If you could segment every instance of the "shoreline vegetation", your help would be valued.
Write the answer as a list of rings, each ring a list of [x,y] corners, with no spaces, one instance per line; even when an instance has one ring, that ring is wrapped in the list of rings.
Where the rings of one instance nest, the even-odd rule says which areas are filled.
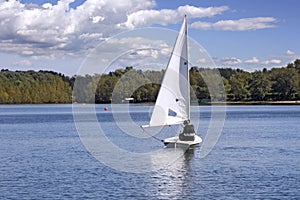
[[[243,101],[235,102],[215,102],[208,105],[225,105],[223,104],[230,105],[300,105],[300,100],[296,100],[298,101],[251,101],[247,102]],[[202,105],[204,105],[203,103]]]
[[[70,77],[60,73],[42,70],[38,71],[10,71],[4,68],[0,72],[0,104],[68,104],[73,102],[80,103],[95,103],[99,104],[112,103],[122,103],[126,102],[135,103],[153,103],[156,99],[164,72],[164,70],[158,71],[151,70],[143,71],[130,66],[123,69],[117,69],[106,74],[99,74],[80,76],[77,75]],[[194,67],[190,68],[191,101],[193,105],[216,105],[220,104],[235,105],[300,105],[300,59],[298,59],[284,67],[279,68],[265,69],[252,72],[248,72],[240,69],[224,68],[213,69]],[[214,92],[211,90],[224,91],[224,92]]]

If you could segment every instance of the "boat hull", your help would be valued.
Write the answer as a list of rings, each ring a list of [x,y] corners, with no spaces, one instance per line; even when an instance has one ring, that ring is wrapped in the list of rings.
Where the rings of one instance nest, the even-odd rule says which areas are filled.
[[[200,137],[196,135],[195,136],[194,140],[190,141],[184,141],[180,140],[178,136],[173,137],[164,139],[163,141],[166,147],[172,148],[179,147],[187,147],[192,146],[199,145],[202,141],[201,137]]]

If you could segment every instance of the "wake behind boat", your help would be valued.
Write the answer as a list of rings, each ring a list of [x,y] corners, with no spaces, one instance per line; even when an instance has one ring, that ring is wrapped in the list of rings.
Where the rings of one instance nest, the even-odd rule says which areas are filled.
[[[161,126],[166,126],[182,124],[184,128],[178,136],[176,136],[162,140],[164,144],[168,147],[187,146],[196,145],[202,142],[201,138],[195,134],[194,127],[190,122],[190,86],[189,81],[188,58],[187,33],[187,27],[186,16],[185,16],[179,33],[176,40],[169,62],[167,66],[154,108],[150,121],[148,125],[143,125],[142,128]]]

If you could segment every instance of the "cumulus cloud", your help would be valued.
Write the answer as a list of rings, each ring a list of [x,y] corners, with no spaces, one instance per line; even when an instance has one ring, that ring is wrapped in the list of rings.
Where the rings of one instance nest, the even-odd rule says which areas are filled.
[[[185,5],[173,10],[169,9],[155,10],[153,9],[156,4],[154,0],[103,0],[101,1],[87,0],[75,8],[71,8],[70,5],[75,0],[59,0],[57,4],[47,3],[40,6],[35,4],[25,4],[15,0],[9,0],[7,1],[0,1],[0,51],[5,52],[13,52],[25,56],[31,56],[47,58],[63,57],[67,55],[79,55],[85,53],[94,48],[101,42],[115,34],[127,29],[158,24],[166,25],[172,23],[176,23],[182,20],[182,16],[186,14],[192,18],[211,17],[230,9],[226,6],[204,8]]]
[[[100,66],[107,66],[107,70],[111,71],[117,68],[128,66],[133,66],[137,67],[141,66],[145,66],[145,64],[156,63],[163,64],[167,63],[170,54],[172,50],[172,47],[168,45],[165,41],[145,38],[141,37],[126,37],[120,36],[120,38],[111,38],[106,41],[99,46],[89,55],[88,62],[91,62],[85,70],[91,70],[89,71],[84,71],[84,73],[90,73],[94,71]]]
[[[292,50],[287,50],[286,54],[287,56],[291,56],[295,55],[295,52],[291,51]]]
[[[140,10],[152,8],[156,3],[151,0],[131,0],[127,1],[117,0],[107,0],[99,1],[87,0],[81,5],[75,8],[71,8],[70,5],[75,0],[59,0],[55,5],[47,3],[40,6],[33,4],[24,4],[16,0],[9,0],[7,1],[0,1],[0,37],[1,41],[0,46],[0,51],[7,52],[14,52],[25,55],[33,54],[37,56],[40,55],[48,55],[54,53],[60,56],[68,52],[83,52],[90,48],[94,48],[95,41],[101,41],[115,33],[120,31],[116,24],[124,23],[127,19],[127,14]]]
[[[16,62],[14,62],[14,65],[20,66],[24,66],[28,67],[32,65],[31,61],[27,60],[28,59],[24,59]]]
[[[171,50],[167,43],[165,41],[159,40],[153,40],[141,37],[124,37],[122,38],[111,38],[108,40],[106,42],[101,48],[100,50],[106,50],[106,52],[114,52],[117,50],[121,52],[125,52],[129,50],[139,50],[144,51],[147,49],[159,49],[163,52],[167,49]]]
[[[264,65],[268,65],[272,64],[273,65],[277,65],[281,64],[282,61],[277,59],[273,59],[271,60],[263,61],[262,64]]]
[[[144,26],[149,26],[153,24],[167,25],[168,24],[173,23],[177,23],[182,20],[182,16],[186,15],[191,18],[197,18],[212,17],[216,15],[220,14],[229,9],[227,6],[213,7],[208,7],[208,8],[189,6],[191,5],[187,5],[185,6],[181,6],[176,10],[167,9],[157,10],[141,10],[133,13],[129,15],[127,20],[124,24],[119,24],[119,26],[128,28],[132,29],[133,28]]]
[[[240,59],[233,57],[229,58],[223,58],[218,61],[223,65],[237,65],[242,63],[242,59],[241,61]]]
[[[87,0],[75,8],[69,6],[76,0],[59,0],[56,4],[50,3],[46,3],[40,6],[35,4],[25,4],[20,1],[14,0],[0,1],[0,52],[16,53],[23,56],[29,56],[33,58],[53,59],[59,57],[70,56],[85,54],[97,46],[101,42],[121,31],[156,24],[165,25],[178,23],[185,14],[191,19],[212,17],[222,14],[230,8],[226,6],[212,7],[199,7],[187,5],[179,7],[175,9],[167,9],[155,10],[156,0],[103,0],[99,1],[91,0]],[[215,23],[205,22],[195,22],[190,27],[201,29],[234,30],[249,30],[274,27],[274,23],[276,19],[270,17],[262,18],[259,17],[236,20],[223,20]],[[128,50],[136,45],[140,48],[147,48],[147,42],[154,42],[139,38],[123,41],[120,38],[117,42],[126,42]],[[167,55],[169,52],[169,47],[165,45],[160,46],[156,45],[162,50],[158,51],[141,51],[137,53],[159,58],[160,55]],[[229,64],[239,64],[241,60],[234,58],[230,58],[222,62]],[[120,43],[114,43],[104,51],[113,51]]]
[[[201,58],[197,60],[196,63],[196,64],[200,65],[198,64],[205,64],[211,62],[205,58]]]
[[[253,57],[253,58],[245,61],[246,64],[258,64],[259,62],[259,60],[255,57]]]
[[[263,29],[270,28],[274,28],[275,26],[276,19],[272,17],[258,17],[254,18],[245,18],[237,20],[221,20],[217,22],[213,23],[207,22],[198,21],[191,24],[191,27],[196,29],[205,30],[213,29],[215,30],[236,31],[245,31]]]
[[[33,4],[25,4],[15,0],[10,0],[6,1],[0,1],[0,40],[0,51],[5,52],[13,52],[21,55],[48,58],[60,57],[85,53],[92,49],[107,38],[125,29],[129,29],[144,26],[149,26],[153,24],[159,24],[166,25],[172,23],[176,23],[181,20],[184,14],[195,17],[211,17],[217,14],[220,14],[229,8],[225,6],[204,8],[186,5],[174,10],[169,9],[157,10],[152,9],[156,4],[154,0],[130,0],[126,1],[120,0],[103,0],[101,1],[87,0],[75,8],[71,8],[70,5],[75,0],[59,0],[57,4],[47,3],[40,6]]]

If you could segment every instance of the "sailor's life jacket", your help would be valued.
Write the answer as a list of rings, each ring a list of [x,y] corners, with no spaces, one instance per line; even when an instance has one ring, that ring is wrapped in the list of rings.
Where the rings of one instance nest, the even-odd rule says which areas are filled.
[[[183,133],[195,133],[194,129],[194,125],[193,124],[189,124],[185,126],[183,130]]]
[[[185,126],[182,133],[179,134],[179,139],[183,141],[193,141],[195,137],[195,135],[194,126],[191,124],[187,124],[189,125],[185,125]]]

